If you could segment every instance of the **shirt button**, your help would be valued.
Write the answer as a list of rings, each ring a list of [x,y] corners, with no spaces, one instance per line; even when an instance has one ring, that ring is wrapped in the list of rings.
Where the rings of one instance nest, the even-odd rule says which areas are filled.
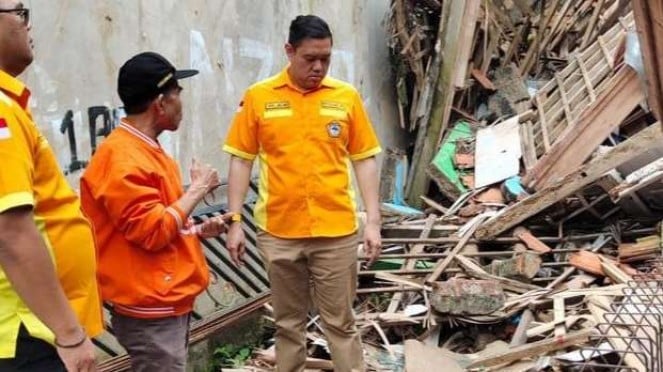
[[[172,277],[170,275],[166,275],[164,278],[165,281],[167,282],[171,281]]]

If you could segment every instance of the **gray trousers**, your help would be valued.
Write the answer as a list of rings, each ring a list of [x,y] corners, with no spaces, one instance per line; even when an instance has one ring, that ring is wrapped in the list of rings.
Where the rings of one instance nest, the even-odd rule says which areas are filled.
[[[156,319],[139,319],[112,312],[111,321],[114,333],[119,342],[127,351],[130,356],[132,372],[185,372],[188,352],[188,341],[190,314]]]

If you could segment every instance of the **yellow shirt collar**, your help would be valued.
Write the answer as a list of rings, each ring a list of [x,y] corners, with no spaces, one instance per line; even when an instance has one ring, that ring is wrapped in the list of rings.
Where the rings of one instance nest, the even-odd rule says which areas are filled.
[[[31,93],[29,89],[22,82],[16,78],[8,74],[4,71],[0,70],[0,89],[9,95],[14,99],[25,109],[26,109],[28,99]]]
[[[287,71],[289,64],[277,75],[276,75],[272,85],[273,88],[281,88],[287,86],[291,88],[299,91],[300,90],[291,80],[289,75]],[[334,80],[328,76],[325,76],[322,81],[320,87],[335,89],[338,85]]]

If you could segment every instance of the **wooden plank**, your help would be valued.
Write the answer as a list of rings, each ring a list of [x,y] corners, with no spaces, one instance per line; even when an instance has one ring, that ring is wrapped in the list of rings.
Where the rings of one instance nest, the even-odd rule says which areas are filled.
[[[467,70],[470,59],[470,55],[472,51],[472,42],[475,32],[474,32],[480,9],[479,5],[479,1],[470,1],[465,8],[463,16],[463,21],[468,23],[463,25],[463,29],[459,37],[458,41],[461,48],[458,49],[458,53],[456,57],[454,70],[455,72],[455,82],[454,84],[456,88],[464,88],[466,84]]]
[[[489,35],[489,42],[487,47],[484,53],[482,63],[480,69],[483,73],[487,72],[490,66],[492,60],[492,56],[498,48],[500,40],[500,33],[492,27],[489,26],[487,32]]]
[[[424,73],[423,65],[421,60],[415,60],[412,56],[419,51],[418,45],[420,44],[414,43],[415,53],[406,53],[407,48],[416,35],[408,35],[407,19],[406,0],[396,0],[393,7],[394,11],[394,17],[398,32],[397,35],[405,53],[404,52],[405,57],[408,61],[410,68],[413,72],[416,80],[416,87],[423,87]]]
[[[523,155],[522,159],[525,167],[525,170],[528,171],[534,167],[536,163],[537,159],[536,154],[536,147],[534,143],[533,129],[532,128],[533,125],[531,121],[526,122],[521,124],[520,128],[521,144],[521,150]]]
[[[430,214],[427,219],[424,227],[420,235],[420,239],[424,239],[428,237],[435,222],[436,222],[437,216],[434,214]],[[403,292],[399,292],[394,295],[391,300],[387,310],[388,313],[394,313],[397,311],[400,304],[404,296]],[[415,259],[406,259],[404,265],[406,270],[411,270],[415,268],[417,260]],[[411,249],[410,253],[414,254],[418,254],[423,252],[425,245],[423,244],[416,244]]]
[[[561,297],[554,297],[553,301],[554,319],[555,326],[554,331],[554,335],[556,339],[562,338],[566,335],[565,314],[565,299]]]
[[[477,229],[475,236],[480,239],[486,239],[495,236],[516,225],[593,182],[610,170],[660,145],[663,140],[663,134],[660,129],[652,125],[642,130],[627,140],[617,145],[609,152],[603,156],[593,160],[564,177],[551,183],[534,194],[519,202],[505,209],[498,215],[485,222]]]
[[[594,331],[593,329],[583,329],[583,330],[572,332],[563,337],[547,339],[527,344],[510,349],[505,353],[482,358],[474,361],[467,368],[472,368],[489,367],[512,362],[529,357],[545,355],[550,352],[566,348],[575,345],[587,342]]]
[[[594,4],[594,9],[591,17],[587,27],[585,30],[582,41],[580,45],[580,49],[584,49],[588,45],[598,20],[605,2],[605,0],[600,0]]]
[[[604,57],[608,65],[612,68],[614,68],[615,63],[614,58],[610,53],[606,45],[606,43],[603,37],[599,36],[598,38],[598,42]]]
[[[477,69],[471,69],[471,74],[482,87],[489,90],[495,91],[497,89],[496,88],[490,79],[481,71]]]
[[[663,5],[662,1],[633,0],[632,3],[635,19],[636,26],[640,41],[640,49],[642,52],[645,70],[649,105],[653,112],[655,117],[660,119],[663,114],[663,78],[661,75],[663,59],[663,53],[660,46],[663,42],[663,25],[661,21],[663,18]]]
[[[527,18],[524,24],[521,25],[516,29],[514,38],[512,39],[506,54],[502,61],[501,67],[504,67],[511,63],[519,48],[522,41],[525,30],[528,30],[531,22],[529,18]]]
[[[516,347],[527,343],[527,332],[529,325],[534,319],[533,312],[529,309],[525,309],[522,313],[517,327],[513,335],[510,343],[510,347]]]
[[[448,208],[445,207],[431,199],[425,196],[421,196],[420,198],[428,205],[433,208],[440,212],[441,214],[445,214],[448,212]]]
[[[623,121],[640,102],[644,97],[636,72],[630,67],[625,65],[611,80],[610,85],[592,105],[585,110],[575,126],[568,128],[548,152],[542,157],[534,168],[523,178],[523,183],[533,189],[539,189],[566,175],[585,161],[602,141],[608,136],[611,131]]]
[[[480,224],[484,221],[485,217],[477,216],[476,220],[469,230],[467,230],[460,240],[449,253],[449,255],[444,258],[444,260],[438,263],[433,271],[426,279],[426,283],[431,283],[437,280],[440,276],[447,268],[456,255],[467,243],[473,235],[476,230]]]
[[[624,284],[629,282],[634,279],[628,274],[621,269],[618,264],[602,256],[599,256],[601,261],[601,267],[606,276],[610,278],[614,283],[620,284]]]
[[[588,72],[584,62],[577,54],[576,56],[576,61],[581,72],[583,79],[585,83],[585,87],[590,97],[591,102],[595,101],[597,98],[595,91]]]
[[[559,5],[560,0],[554,0],[552,4],[546,9],[540,9],[540,21],[538,25],[538,30],[533,41],[532,41],[520,67],[520,72],[522,76],[526,76],[530,70],[532,66],[536,61],[544,35],[549,24]],[[541,4],[545,4],[543,1]]]
[[[546,152],[550,149],[551,145],[550,137],[548,131],[548,124],[543,109],[543,105],[541,97],[538,93],[535,97],[535,99],[537,106],[537,110],[539,117],[539,124],[543,138],[544,147]]]
[[[463,52],[464,48],[471,49],[471,43],[461,45],[458,40],[465,40],[464,33],[473,34],[477,18],[472,19],[466,18],[478,14],[471,8],[478,8],[481,0],[452,0],[443,2],[443,14],[441,18],[438,39],[441,43],[440,52],[443,56],[433,96],[432,107],[426,126],[419,129],[412,159],[411,170],[406,192],[408,202],[414,207],[421,207],[422,203],[419,197],[428,193],[429,177],[427,173],[428,166],[436,153],[439,143],[447,128],[455,91],[455,67],[459,55],[467,55]]]

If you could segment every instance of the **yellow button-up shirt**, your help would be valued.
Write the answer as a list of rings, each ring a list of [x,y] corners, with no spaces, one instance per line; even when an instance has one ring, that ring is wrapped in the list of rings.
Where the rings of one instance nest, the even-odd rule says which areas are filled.
[[[55,157],[45,138],[33,122],[27,106],[31,92],[18,80],[0,70],[0,157],[2,161],[0,168],[0,213],[16,207],[30,205],[33,209],[35,224],[41,234],[53,260],[63,289],[79,320],[90,336],[95,336],[103,330],[101,305],[96,282],[94,241],[90,225],[81,213],[78,197],[68,183],[60,170]],[[0,269],[0,358],[10,358],[14,356],[19,327],[22,322],[33,337],[53,342],[53,334],[27,307],[13,289],[4,272]]]
[[[258,157],[260,166],[259,196],[254,210],[255,220],[260,228],[276,236],[285,238],[322,237],[334,237],[347,235],[357,230],[356,206],[349,161],[365,159],[382,151],[357,90],[349,84],[329,77],[324,78],[319,88],[313,91],[303,92],[294,87],[285,68],[281,73],[251,86],[246,92],[233,121],[223,148],[226,152],[248,160]]]

